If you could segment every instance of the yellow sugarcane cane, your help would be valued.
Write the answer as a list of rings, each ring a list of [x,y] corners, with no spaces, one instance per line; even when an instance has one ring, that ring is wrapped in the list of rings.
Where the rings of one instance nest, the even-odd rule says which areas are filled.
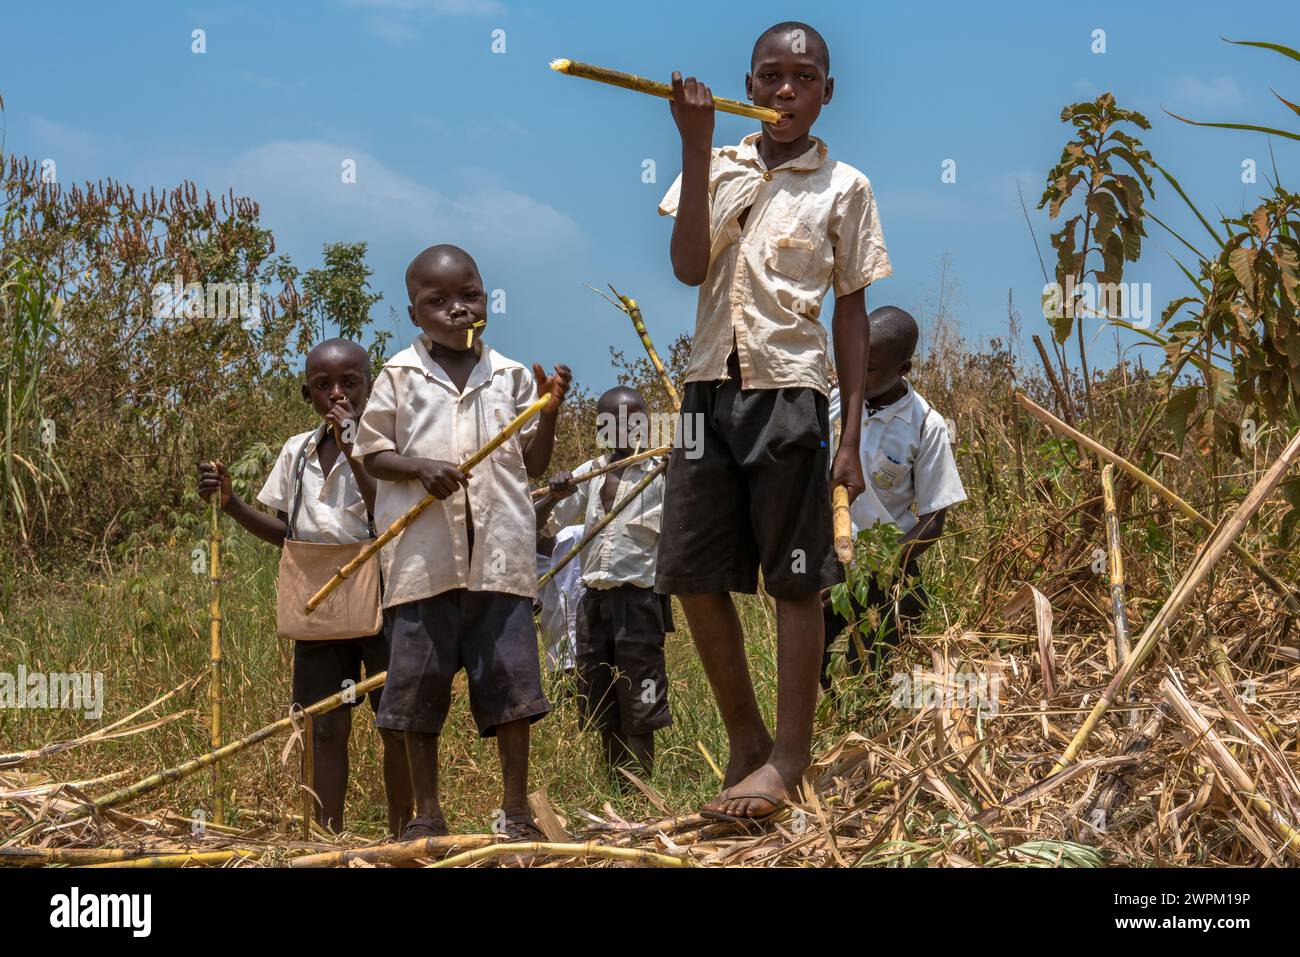
[[[211,496],[210,507],[211,522],[210,535],[210,676],[209,693],[210,715],[210,744],[214,752],[222,747],[222,692],[223,686],[222,663],[222,629],[223,625],[221,565],[220,489]],[[219,765],[214,763],[211,769],[213,801],[213,821],[219,825],[224,824],[224,796]],[[213,461],[213,469],[219,473],[220,464]]]
[[[613,471],[647,459],[671,453],[672,446],[664,446],[634,454],[622,459],[616,460],[605,466],[572,477],[572,481],[576,484],[585,482],[601,476]],[[549,486],[544,486],[532,491],[532,498],[537,499],[545,497],[550,491]]]
[[[673,97],[671,85],[628,73],[562,58],[551,61],[551,69],[564,75],[582,78],[666,99]],[[712,100],[717,111],[759,120],[766,123],[777,123],[782,115],[779,111],[734,100],[715,96]]]
[[[358,569],[377,554],[383,546],[393,539],[415,520],[428,506],[439,500],[432,495],[426,495],[393,523],[389,528],[375,539],[352,560],[342,567],[306,604],[306,613],[311,613],[335,590]],[[497,435],[458,467],[461,472],[467,474],[545,408],[554,407],[555,400],[553,394],[548,394],[537,399],[514,419]]]

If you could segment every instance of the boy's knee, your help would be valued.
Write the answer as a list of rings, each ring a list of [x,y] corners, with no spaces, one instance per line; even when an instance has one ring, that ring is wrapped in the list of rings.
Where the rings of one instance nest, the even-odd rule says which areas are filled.
[[[350,733],[351,723],[351,716],[348,711],[339,709],[316,717],[313,722],[312,731],[313,739],[317,747],[326,747],[346,745]]]

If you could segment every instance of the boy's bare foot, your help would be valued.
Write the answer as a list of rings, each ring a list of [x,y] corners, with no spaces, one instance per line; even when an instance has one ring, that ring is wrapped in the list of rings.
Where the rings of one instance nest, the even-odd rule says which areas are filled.
[[[738,783],[763,766],[769,759],[773,745],[769,736],[765,741],[743,750],[733,749],[729,757],[723,782],[723,790],[724,794]]]
[[[731,787],[723,791],[719,798],[705,805],[701,812],[707,817],[713,815],[745,819],[760,819],[768,817],[781,810],[794,795],[801,775],[793,775],[788,779],[774,764],[767,762]]]

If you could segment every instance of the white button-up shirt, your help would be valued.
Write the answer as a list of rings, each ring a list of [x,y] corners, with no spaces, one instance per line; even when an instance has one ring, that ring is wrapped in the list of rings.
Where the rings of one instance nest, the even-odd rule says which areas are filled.
[[[859,450],[867,489],[853,501],[850,511],[854,532],[882,523],[894,523],[904,535],[917,525],[919,517],[964,501],[967,497],[958,472],[945,419],[908,384],[907,393],[894,403],[869,415],[867,409],[858,410],[863,417]],[[832,391],[829,404],[832,430],[840,415],[840,397],[838,388]]]
[[[627,584],[650,588],[654,586],[657,548],[662,525],[665,477],[660,473],[640,495],[618,514],[585,549],[577,561],[581,561],[583,582],[587,588],[599,590]],[[608,474],[578,484],[576,493],[556,504],[552,517],[560,525],[582,521],[585,532],[607,514],[600,494]],[[651,471],[661,463],[662,459],[652,458],[629,464],[620,475],[614,502],[620,501]],[[611,463],[607,454],[582,464],[572,473],[577,477]]]
[[[540,625],[546,664],[552,670],[562,670],[574,667],[576,658],[576,618],[578,605],[585,590],[581,577],[581,562],[575,559],[569,562],[542,587],[539,596],[541,606]],[[544,575],[570,551],[584,533],[581,525],[570,525],[556,532],[552,555],[537,554],[537,573],[539,578]]]
[[[293,528],[293,538],[299,541],[330,544],[348,544],[370,539],[367,509],[352,469],[341,450],[328,475],[324,474],[317,452],[318,443],[323,439],[326,426],[322,425],[315,430],[295,435],[286,441],[267,480],[257,496],[258,501],[276,511],[282,511],[293,520],[292,508],[297,458],[305,446],[307,452],[304,466],[299,508]]]
[[[735,341],[744,388],[812,387],[827,395],[827,330],[818,319],[825,293],[832,285],[837,296],[850,294],[892,273],[869,180],[857,169],[828,158],[825,144],[815,138],[808,152],[769,171],[757,150],[758,132],[735,145],[713,150],[710,171],[710,246],[708,274],[699,292],[695,332],[686,382],[727,379],[726,362]],[[677,215],[682,179],[680,173],[659,205],[660,214]],[[743,230],[738,220],[745,209],[750,209]]]
[[[523,455],[524,444],[538,428],[536,417],[470,472],[469,487],[427,507],[419,517],[382,550],[386,608],[407,603],[457,588],[508,593],[532,598],[536,595],[535,556],[536,523]],[[422,335],[412,346],[389,359],[377,378],[359,425],[353,453],[356,457],[390,449],[404,456],[436,459],[458,464],[466,460],[538,397],[533,372],[482,344],[482,352],[462,394],[428,351]],[[417,479],[397,482],[377,480],[376,526],[380,533],[427,494]],[[467,516],[472,511],[474,546],[470,555]]]

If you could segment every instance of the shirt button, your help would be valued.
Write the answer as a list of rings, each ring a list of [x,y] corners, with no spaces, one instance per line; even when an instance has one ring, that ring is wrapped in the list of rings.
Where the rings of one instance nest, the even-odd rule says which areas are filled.
[[[770,182],[772,179],[772,175],[770,171],[765,171],[763,175],[764,181]]]

